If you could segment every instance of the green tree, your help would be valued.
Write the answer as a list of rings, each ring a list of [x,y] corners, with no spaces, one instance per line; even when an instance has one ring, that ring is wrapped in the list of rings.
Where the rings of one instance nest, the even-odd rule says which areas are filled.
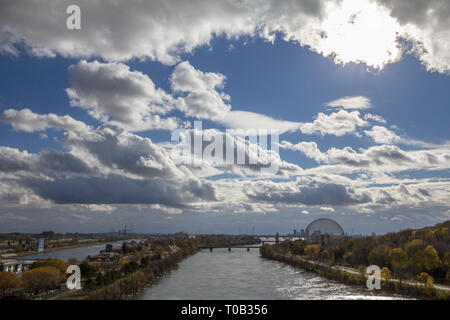
[[[384,245],[378,245],[377,247],[373,248],[370,252],[368,257],[368,261],[370,265],[376,265],[380,267],[380,268],[384,266],[389,266],[389,264],[390,258],[389,260],[390,249],[388,246]]]
[[[305,247],[303,241],[295,241],[292,248],[292,253],[296,255],[303,255],[304,253]]]
[[[395,248],[390,251],[390,262],[394,272],[399,273],[403,272],[408,266],[408,260],[407,256],[405,252],[402,248]]]
[[[448,252],[444,255],[443,262],[444,266],[448,268],[449,270],[450,268],[450,252]]]
[[[405,250],[407,255],[409,259],[413,259],[412,258],[416,252],[423,250],[425,248],[425,244],[422,240],[418,239],[416,239],[412,241],[407,243],[405,246]]]

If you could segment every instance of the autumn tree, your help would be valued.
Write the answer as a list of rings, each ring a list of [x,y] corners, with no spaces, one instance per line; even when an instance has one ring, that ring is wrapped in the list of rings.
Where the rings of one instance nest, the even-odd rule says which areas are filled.
[[[43,291],[47,291],[51,289],[55,288],[59,286],[61,282],[61,275],[59,270],[53,267],[44,266],[36,268],[23,272],[22,277],[23,284],[26,291],[36,294]]]
[[[398,274],[405,271],[405,270],[408,266],[408,260],[407,256],[405,252],[402,248],[395,248],[390,251],[390,262],[394,272]]]
[[[387,280],[391,279],[391,273],[388,267],[383,267],[381,270],[381,277]]]
[[[438,268],[442,264],[436,250],[429,244],[423,251],[419,251],[414,254],[412,261],[412,263],[415,268],[416,272],[421,272],[421,271],[425,272],[432,273],[434,269]]]
[[[14,292],[14,290],[20,287],[21,283],[20,279],[18,279],[16,275],[12,273],[8,272],[0,272],[0,297],[4,297]]]
[[[318,244],[312,244],[305,247],[305,253],[309,258],[313,259],[317,259],[319,255],[320,251],[320,248]]]
[[[413,259],[412,258],[416,252],[420,251],[425,249],[426,245],[425,244],[422,240],[418,239],[416,239],[412,241],[407,243],[405,246],[405,250],[407,255],[409,259]]]
[[[60,277],[60,281],[64,281],[65,280],[67,275],[66,273],[68,265],[68,264],[61,260],[54,258],[48,258],[48,259],[37,261],[32,264],[30,268],[31,269],[33,269],[41,267],[51,267],[56,269],[59,273]]]
[[[369,253],[375,246],[376,248],[376,241],[371,237],[366,237],[368,238],[363,238],[357,239],[354,243],[352,250],[352,261],[353,265],[357,266],[360,265],[368,265],[368,259]]]
[[[376,265],[380,267],[387,266],[389,266],[390,258],[389,260],[390,249],[388,246],[384,245],[379,245],[371,250],[369,254],[368,259],[369,265]]]

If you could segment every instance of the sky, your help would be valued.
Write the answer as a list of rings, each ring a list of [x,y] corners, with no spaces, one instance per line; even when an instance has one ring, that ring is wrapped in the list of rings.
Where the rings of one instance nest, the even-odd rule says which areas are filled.
[[[380,233],[432,225],[450,219],[450,89],[450,2],[443,0],[409,2],[405,0],[280,1],[262,0],[126,1],[4,1],[0,2],[0,232],[37,232],[50,229],[61,232],[108,232],[133,224],[135,232],[162,233],[184,231],[194,233],[284,233],[304,229],[309,222],[324,217],[336,220],[347,233]],[[188,138],[213,134],[221,150],[230,141],[245,154],[246,163],[212,161],[189,149],[189,160],[175,151],[189,144]],[[229,130],[278,131],[278,140],[271,140],[267,147],[260,141],[231,134]],[[267,165],[258,156],[268,157],[276,170],[267,172]],[[65,9],[75,3],[80,9],[80,17]],[[74,17],[80,21],[80,29],[67,27]],[[181,131],[181,141],[171,138]],[[202,132],[194,126],[201,120]],[[209,147],[204,141],[201,150]]]

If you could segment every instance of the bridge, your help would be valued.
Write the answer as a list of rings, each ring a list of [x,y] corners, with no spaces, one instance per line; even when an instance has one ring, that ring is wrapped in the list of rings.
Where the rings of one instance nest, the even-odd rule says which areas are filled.
[[[258,249],[262,246],[252,246],[248,245],[250,246],[202,246],[198,248],[201,249],[209,249],[211,253],[214,250],[212,249],[217,249],[224,248],[229,250],[227,251],[231,251],[231,249],[247,249],[247,253],[248,251],[249,253],[250,249]]]

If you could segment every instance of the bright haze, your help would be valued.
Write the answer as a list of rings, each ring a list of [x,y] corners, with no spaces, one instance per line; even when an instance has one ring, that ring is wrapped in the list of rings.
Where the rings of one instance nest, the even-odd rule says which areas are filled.
[[[0,232],[38,232],[43,230],[91,232],[108,232],[133,223],[136,232],[163,233],[181,231],[196,233],[283,233],[303,228],[312,220],[323,217],[335,219],[348,233],[379,233],[434,224],[450,218],[450,108],[450,2],[446,0],[422,1],[393,0],[291,1],[267,0],[119,1],[75,0],[81,9],[81,30],[68,30],[66,8],[75,1],[28,1],[4,0],[0,7]],[[199,164],[178,164],[171,155],[173,130],[183,128],[190,130],[196,120],[202,120],[203,129],[221,133],[229,129],[280,129],[278,172],[264,176],[256,165],[220,165],[206,161]]]

